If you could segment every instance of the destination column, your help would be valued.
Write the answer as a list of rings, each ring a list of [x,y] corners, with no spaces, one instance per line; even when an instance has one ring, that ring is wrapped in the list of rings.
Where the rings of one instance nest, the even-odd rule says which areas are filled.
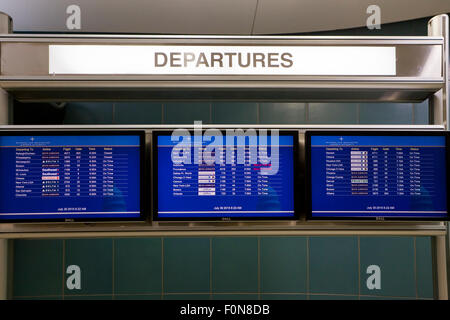
[[[325,170],[326,174],[325,178],[326,182],[326,196],[348,195],[351,193],[350,176],[350,159],[349,152],[348,148],[340,147],[326,147],[325,150],[325,159],[326,157],[325,166],[326,166]]]

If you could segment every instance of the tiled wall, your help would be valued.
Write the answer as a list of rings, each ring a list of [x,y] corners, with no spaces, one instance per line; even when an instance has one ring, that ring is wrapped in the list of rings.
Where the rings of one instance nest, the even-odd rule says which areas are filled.
[[[433,299],[430,242],[429,237],[356,237],[223,237],[78,239],[52,240],[15,240],[14,245],[14,299],[399,299]],[[65,284],[67,279],[66,268],[75,264],[81,268],[81,290],[68,290]],[[374,264],[381,268],[381,290],[371,290],[367,288],[367,267]]]
[[[13,295],[14,299],[255,299],[393,299],[399,298],[416,299],[433,299],[433,281],[430,237],[355,237],[239,237],[143,238],[33,240],[14,240]],[[194,102],[157,102],[83,103],[68,103],[64,109],[53,109],[47,105],[15,105],[15,123],[116,124],[153,124],[157,123],[184,124],[200,119],[205,123],[232,124],[258,123],[265,124],[428,124],[428,104],[346,103],[336,104],[320,103]],[[81,269],[82,286],[80,290],[67,290],[65,269],[70,265],[78,265]],[[378,265],[381,269],[381,289],[368,290],[366,283],[368,265]]]
[[[56,109],[43,104],[32,107],[28,104],[17,104],[14,113],[14,123],[19,124],[53,124],[57,123],[70,124],[192,124],[196,120],[200,120],[205,124],[425,124],[429,124],[428,107],[428,101],[416,104],[410,103],[289,103],[225,102],[121,102],[117,103],[109,102],[76,102],[68,103],[64,109]]]

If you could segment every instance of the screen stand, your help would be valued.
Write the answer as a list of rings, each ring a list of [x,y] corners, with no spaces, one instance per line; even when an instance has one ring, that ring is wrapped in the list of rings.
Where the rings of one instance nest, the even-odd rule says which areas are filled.
[[[437,299],[442,300],[448,300],[447,281],[447,275],[446,252],[446,236],[436,236],[434,241],[432,241],[432,245],[434,250],[433,255],[434,265],[434,269],[436,273],[435,280],[435,295]]]
[[[8,239],[0,239],[0,300],[4,300],[7,299],[7,283],[8,278],[7,269],[8,261],[7,257],[8,247]],[[0,88],[0,124],[8,124],[9,116],[9,98],[7,93]]]
[[[443,75],[445,83],[442,89],[429,98],[430,104],[430,120],[435,124],[440,124],[445,126],[445,130],[449,130],[449,100],[448,102],[449,86],[448,64],[449,60],[449,19],[447,15],[439,15],[432,18],[428,23],[428,36],[444,37]],[[447,226],[447,240],[445,236],[437,236],[433,244],[434,258],[436,277],[436,281],[435,286],[437,286],[437,298],[443,300],[448,300],[447,266],[448,252],[446,246],[450,244],[448,237],[448,224]]]
[[[7,260],[8,254],[8,240],[6,239],[0,239],[0,300],[6,300],[7,298],[7,286],[8,278],[7,280],[8,258]]]

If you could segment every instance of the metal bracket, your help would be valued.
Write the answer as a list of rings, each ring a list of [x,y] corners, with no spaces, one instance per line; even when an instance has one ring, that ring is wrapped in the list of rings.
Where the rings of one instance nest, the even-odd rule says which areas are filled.
[[[8,279],[8,239],[0,239],[0,300],[4,300],[7,299]],[[9,114],[11,101],[8,93],[0,88],[0,124],[8,124],[10,119]],[[12,33],[12,21],[11,17],[1,12],[0,13],[0,33]]]
[[[445,126],[445,130],[448,130],[449,120],[449,98],[448,100],[449,87],[449,17],[444,14],[433,17],[428,23],[428,36],[440,36],[444,38],[442,72],[445,83],[442,89],[435,93],[430,99],[430,108],[433,124],[440,124]],[[448,231],[446,237],[438,235],[433,243],[433,256],[436,275],[435,287],[438,294],[438,299],[448,300],[448,275],[450,271],[446,262],[450,261],[448,248],[450,245]]]

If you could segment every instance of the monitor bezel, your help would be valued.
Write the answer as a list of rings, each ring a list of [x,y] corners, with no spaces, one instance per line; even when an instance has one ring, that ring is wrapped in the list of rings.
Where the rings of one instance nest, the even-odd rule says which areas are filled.
[[[382,216],[354,217],[350,216],[342,217],[314,217],[312,214],[312,195],[311,154],[311,136],[318,136],[336,135],[345,136],[423,136],[443,136],[445,139],[445,163],[447,164],[450,158],[449,155],[449,135],[444,131],[406,131],[398,130],[394,131],[374,130],[370,131],[358,130],[342,130],[338,131],[334,130],[307,130],[305,133],[305,174],[307,207],[306,216],[306,220],[339,221],[347,221],[351,220],[358,221],[406,221],[449,221],[450,171],[446,166],[447,210],[446,217],[402,217]]]
[[[294,176],[293,183],[293,198],[294,214],[289,217],[275,217],[271,216],[261,217],[182,217],[159,217],[158,212],[158,145],[157,141],[159,136],[170,134],[173,130],[160,130],[152,132],[152,171],[153,175],[152,180],[153,185],[152,216],[152,221],[159,222],[211,222],[244,221],[295,221],[299,220],[300,213],[299,180],[299,132],[296,130],[288,130],[278,129],[280,135],[289,135],[293,136],[293,172]],[[217,129],[225,135],[227,129]],[[194,134],[194,130],[186,129],[192,136]],[[202,136],[206,130],[202,129]],[[228,128],[234,130],[240,128],[236,127],[237,128]],[[251,128],[257,130],[260,128]],[[268,129],[268,134],[270,133],[270,129]]]
[[[140,179],[139,183],[140,195],[140,212],[139,217],[126,217],[116,218],[112,217],[98,218],[86,218],[82,217],[78,218],[64,218],[34,219],[30,218],[22,219],[0,219],[0,224],[35,223],[88,223],[127,222],[145,222],[147,218],[146,212],[148,212],[148,208],[149,206],[145,196],[148,192],[148,184],[145,179],[147,170],[146,161],[146,137],[145,130],[98,130],[82,130],[78,131],[70,130],[49,130],[45,131],[35,130],[22,130],[18,131],[12,130],[0,130],[0,136],[28,136],[32,135],[37,136],[119,136],[130,135],[139,136],[140,146],[139,148],[140,152]]]

